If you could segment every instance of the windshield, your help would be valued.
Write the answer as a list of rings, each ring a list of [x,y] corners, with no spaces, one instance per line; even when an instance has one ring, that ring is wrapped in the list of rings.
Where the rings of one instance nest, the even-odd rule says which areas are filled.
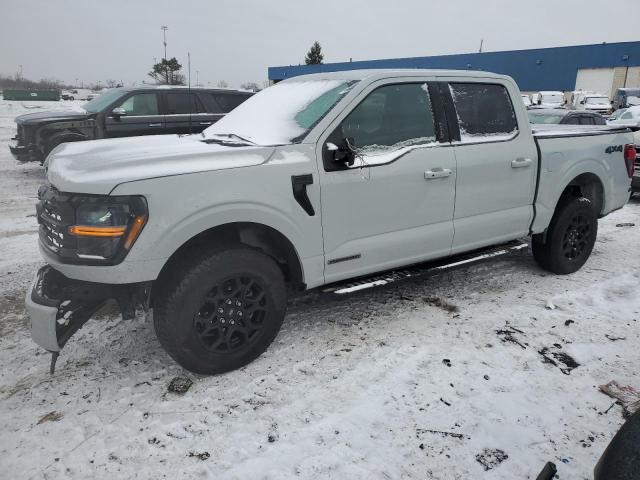
[[[284,82],[270,87],[253,96],[203,132],[204,138],[211,138],[231,136],[244,139],[258,145],[279,145],[299,142],[349,91],[358,81],[332,80],[308,80]]]
[[[549,114],[543,113],[537,113],[533,111],[528,112],[529,120],[531,124],[559,124],[564,116],[564,115]]]
[[[591,105],[609,105],[609,101],[607,97],[587,97],[585,103]]]
[[[628,109],[621,109],[617,110],[610,116],[610,120],[616,120],[622,116],[626,111]]]
[[[563,95],[559,94],[543,94],[542,96],[541,94],[541,99],[542,103],[563,103],[564,99]]]
[[[100,95],[88,102],[83,105],[82,108],[91,113],[97,113],[101,111],[106,107],[126,93],[125,91],[117,89],[113,89],[106,92]]]

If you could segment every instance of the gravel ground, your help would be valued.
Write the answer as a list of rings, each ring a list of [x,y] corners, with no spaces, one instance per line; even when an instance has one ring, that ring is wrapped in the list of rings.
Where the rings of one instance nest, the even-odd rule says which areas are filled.
[[[10,157],[6,144],[14,131],[12,118],[23,111],[52,104],[0,101],[0,410],[0,471],[9,478],[307,478],[472,479],[535,478],[547,460],[557,463],[561,479],[590,479],[594,464],[623,421],[620,407],[596,388],[612,379],[640,387],[638,374],[640,329],[640,259],[636,253],[640,238],[640,203],[636,202],[600,221],[600,234],[591,259],[578,274],[558,277],[539,270],[527,249],[437,275],[412,279],[347,295],[310,295],[292,303],[278,339],[262,357],[241,370],[215,377],[200,377],[181,370],[158,346],[150,319],[141,315],[128,322],[106,311],[90,322],[65,346],[54,377],[48,374],[49,355],[31,342],[22,298],[34,272],[42,263],[36,246],[35,193],[44,176],[39,165],[20,165]],[[174,377],[188,377],[193,383],[185,394],[168,389]]]

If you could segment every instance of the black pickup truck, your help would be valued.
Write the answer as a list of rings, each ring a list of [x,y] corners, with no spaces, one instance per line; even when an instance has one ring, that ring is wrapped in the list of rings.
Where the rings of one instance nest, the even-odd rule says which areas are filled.
[[[161,86],[138,88],[119,88],[108,91],[85,104],[78,110],[54,110],[26,114],[16,117],[17,133],[10,144],[10,149],[15,158],[21,161],[44,161],[51,150],[61,143],[107,138],[146,135],[199,133],[250,97],[254,93],[245,91]]]

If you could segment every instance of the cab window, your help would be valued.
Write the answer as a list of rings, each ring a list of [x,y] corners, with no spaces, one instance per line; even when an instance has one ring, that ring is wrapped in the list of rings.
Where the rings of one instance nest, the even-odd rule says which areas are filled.
[[[159,114],[157,97],[155,93],[142,93],[133,95],[118,106],[126,111],[127,116],[140,116],[157,115]]]
[[[465,142],[484,141],[489,141],[496,137],[511,136],[517,132],[518,127],[514,109],[508,91],[503,85],[495,84],[469,83],[451,83],[450,88],[459,123],[461,141]]]
[[[167,114],[171,115],[180,114],[200,113],[205,112],[205,110],[200,101],[194,93],[182,92],[169,92],[167,95]]]
[[[353,147],[360,151],[385,150],[396,147],[400,147],[434,142],[436,137],[433,113],[430,99],[426,84],[398,84],[380,87],[368,95],[342,122],[340,126],[343,138],[349,139]]]

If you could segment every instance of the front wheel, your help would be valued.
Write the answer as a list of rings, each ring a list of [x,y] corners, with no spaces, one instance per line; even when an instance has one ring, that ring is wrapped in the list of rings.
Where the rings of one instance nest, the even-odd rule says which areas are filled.
[[[574,273],[582,267],[589,257],[594,246],[597,234],[597,216],[590,201],[586,198],[567,197],[561,200],[553,216],[548,229],[545,242],[542,234],[533,235],[532,248],[534,259],[544,269],[557,274],[567,274]]]
[[[273,341],[282,325],[286,308],[286,289],[282,272],[273,259],[259,252],[246,248],[235,248],[226,250],[208,253],[167,275],[168,279],[160,287],[154,303],[154,323],[157,336],[161,344],[173,359],[186,369],[198,374],[215,374],[227,372],[244,366],[262,354]]]

